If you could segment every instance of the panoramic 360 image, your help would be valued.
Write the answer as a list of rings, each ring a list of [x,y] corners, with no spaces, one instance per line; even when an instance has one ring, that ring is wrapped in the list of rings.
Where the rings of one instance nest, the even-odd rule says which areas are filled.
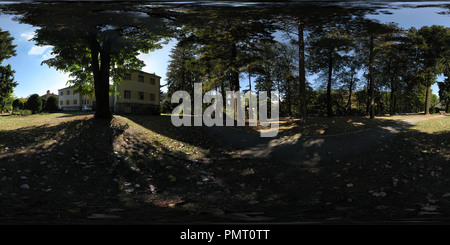
[[[354,1],[189,1],[20,1],[0,3],[0,224],[275,224],[448,223],[450,217],[450,3],[433,1]],[[252,233],[231,232],[232,238],[268,235],[260,231]],[[185,232],[179,239],[201,239],[202,234]]]

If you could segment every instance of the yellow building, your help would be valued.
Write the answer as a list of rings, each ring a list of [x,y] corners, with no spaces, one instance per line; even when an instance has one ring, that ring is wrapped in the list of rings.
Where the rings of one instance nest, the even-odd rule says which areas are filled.
[[[111,112],[116,113],[150,114],[160,114],[160,77],[156,75],[140,71],[131,71],[125,74],[125,78],[115,90],[120,94],[116,95],[111,95],[109,102]],[[96,105],[95,97],[90,97],[82,96],[74,91],[76,89],[72,86],[58,90],[59,100],[59,107],[63,110],[83,110],[83,108],[91,108],[95,111]]]

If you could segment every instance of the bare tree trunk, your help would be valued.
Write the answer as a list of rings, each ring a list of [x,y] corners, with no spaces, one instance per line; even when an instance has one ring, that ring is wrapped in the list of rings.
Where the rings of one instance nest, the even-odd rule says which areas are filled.
[[[430,104],[431,90],[431,86],[427,86],[426,93],[425,109],[425,115],[429,115],[430,113]]]
[[[353,86],[353,84],[354,82],[352,77],[349,85],[349,94],[347,103],[346,107],[347,113],[349,115],[353,114],[351,112],[352,107],[351,109],[351,101]]]
[[[287,88],[286,92],[288,112],[290,118],[292,118],[291,101],[291,93],[290,86],[291,88],[290,82],[290,78],[288,77],[286,81],[286,90]]]
[[[305,55],[304,51],[305,47],[304,40],[304,23],[300,21],[298,21],[298,51],[299,65],[298,70],[299,68],[299,93],[300,111],[302,122],[306,122],[307,118],[306,89],[306,82],[305,61]]]
[[[390,102],[390,114],[391,116],[395,115],[395,91],[396,93],[395,88],[394,82],[395,81],[391,80],[391,85]]]
[[[232,89],[234,95],[238,92],[240,88],[239,81],[239,72],[237,68],[234,63],[236,62],[237,54],[237,49],[236,44],[233,43],[231,46],[231,59],[233,63],[232,65],[231,72],[231,91]],[[234,118],[237,122],[238,117],[237,115],[238,111],[237,104],[237,99],[235,96],[234,101]]]
[[[375,101],[374,90],[373,71],[374,51],[374,38],[372,35],[370,38],[369,57],[369,77],[370,91],[369,89],[370,97],[370,119],[373,119],[375,116]]]
[[[331,50],[329,56],[328,68],[328,72],[327,91],[327,116],[332,118],[333,114],[331,98],[331,91],[332,79],[333,61]]]

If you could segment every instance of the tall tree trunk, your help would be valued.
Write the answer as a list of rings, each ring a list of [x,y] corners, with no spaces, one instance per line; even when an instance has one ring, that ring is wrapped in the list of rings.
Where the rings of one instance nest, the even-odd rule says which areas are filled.
[[[289,76],[286,80],[286,98],[287,102],[288,112],[290,118],[292,117],[291,102],[291,91],[290,87],[291,87],[290,83],[290,79]]]
[[[232,89],[234,95],[236,95],[236,92],[238,92],[240,88],[239,79],[239,73],[238,68],[237,68],[235,63],[237,58],[237,47],[235,43],[234,42],[231,46],[231,58],[232,62],[231,71],[231,91]],[[237,118],[238,112],[237,103],[237,99],[235,96],[234,101],[234,118],[237,122],[238,116]]]
[[[425,115],[429,115],[430,113],[430,109],[429,111],[430,105],[431,90],[431,86],[427,86],[426,93],[425,109]]]
[[[351,109],[352,109],[351,106],[351,101],[353,86],[354,82],[352,77],[349,85],[349,94],[347,104],[346,106],[347,114],[350,115],[352,114]]]
[[[328,117],[332,117],[333,115],[333,113],[331,101],[331,92],[332,78],[333,60],[332,56],[332,52],[330,50],[328,65],[328,72],[327,91],[327,115]]]
[[[91,32],[89,35],[89,44],[91,52],[92,66],[92,70],[94,78],[94,84],[96,103],[96,110],[95,117],[101,119],[111,119],[111,113],[109,107],[109,77],[110,73],[111,51],[111,40],[106,40],[106,41],[103,47],[101,47],[97,39],[97,36],[95,32]]]
[[[370,86],[369,90],[370,96],[370,119],[373,119],[375,116],[375,102],[374,89],[373,72],[374,52],[374,37],[372,36],[370,37],[369,56],[369,75],[368,73],[369,78],[369,82]]]
[[[302,120],[302,122],[306,122],[307,118],[306,85],[305,59],[305,55],[304,50],[305,50],[304,37],[304,23],[299,20],[298,23],[298,53],[299,63],[298,67],[299,71],[299,96],[300,112]]]
[[[391,75],[391,60],[389,57],[388,64],[388,75],[390,82],[390,95],[389,112],[392,117],[395,113],[395,92],[396,94],[395,83],[394,79]]]
[[[395,96],[396,90],[395,85],[393,79],[391,79],[391,85],[390,102],[390,106],[389,104],[390,109],[388,110],[390,110],[390,114],[391,116],[395,115]]]

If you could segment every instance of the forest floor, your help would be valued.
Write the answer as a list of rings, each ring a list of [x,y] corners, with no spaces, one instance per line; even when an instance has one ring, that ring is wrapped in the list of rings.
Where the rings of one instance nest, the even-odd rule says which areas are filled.
[[[325,140],[347,136],[349,141],[355,135],[351,132],[365,133],[384,127],[386,132],[396,132],[388,137],[378,134],[373,135],[383,139],[364,151],[355,150],[350,154],[340,154],[333,152],[329,156],[310,162],[300,161],[284,161],[288,156],[269,154],[268,158],[245,154],[242,150],[229,144],[205,127],[174,127],[167,116],[116,116],[110,121],[95,120],[92,114],[74,113],[55,113],[39,115],[0,117],[0,223],[52,223],[77,224],[106,223],[123,224],[230,223],[285,223],[306,222],[339,223],[371,222],[450,221],[450,116],[431,117],[417,116],[406,116],[399,122],[390,118],[378,118],[365,124],[357,118],[335,118],[335,123],[349,126],[327,132],[333,126],[326,124],[325,133],[308,133],[296,128],[301,135],[292,134],[294,144],[308,138]],[[324,142],[310,142],[318,147],[303,156],[313,156]],[[340,141],[339,147],[347,147],[348,142]],[[276,140],[286,139],[282,132]],[[364,142],[375,138],[361,137]],[[421,122],[408,122],[407,118]]]

